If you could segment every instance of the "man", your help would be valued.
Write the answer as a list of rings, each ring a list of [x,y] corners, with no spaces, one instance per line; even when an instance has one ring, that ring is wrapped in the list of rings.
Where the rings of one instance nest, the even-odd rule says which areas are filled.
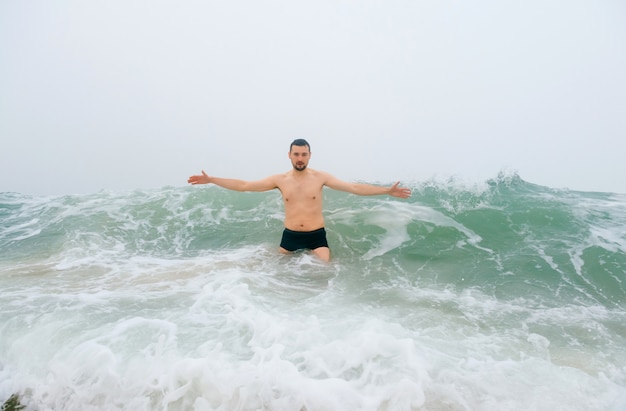
[[[330,250],[327,242],[322,211],[322,190],[324,186],[337,190],[364,196],[381,195],[385,194],[401,198],[408,198],[411,194],[411,190],[407,188],[401,188],[398,181],[390,187],[384,187],[358,183],[351,183],[340,180],[328,173],[308,168],[308,164],[311,156],[310,146],[305,139],[296,139],[291,143],[288,155],[293,168],[286,173],[273,175],[257,181],[249,181],[221,178],[209,176],[203,170],[201,175],[192,175],[187,182],[193,185],[211,183],[230,190],[259,192],[279,189],[283,198],[285,213],[284,223],[285,227],[279,249],[283,253],[288,253],[303,249],[311,250],[318,257],[327,263],[330,259]]]

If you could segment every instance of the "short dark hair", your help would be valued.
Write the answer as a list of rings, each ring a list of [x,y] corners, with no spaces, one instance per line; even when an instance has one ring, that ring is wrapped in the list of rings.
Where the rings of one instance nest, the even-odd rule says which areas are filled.
[[[300,147],[306,146],[309,150],[310,152],[310,146],[308,142],[304,139],[296,139],[291,143],[290,148],[290,153],[294,145]]]

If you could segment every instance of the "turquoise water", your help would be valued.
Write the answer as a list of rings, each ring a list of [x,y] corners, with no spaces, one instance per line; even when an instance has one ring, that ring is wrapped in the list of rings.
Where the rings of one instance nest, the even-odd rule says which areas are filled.
[[[235,193],[215,187],[189,187],[57,197],[31,197],[13,193],[0,193],[0,404],[16,392],[32,410],[596,410],[626,410],[626,195],[558,190],[532,184],[510,174],[474,186],[454,181],[413,183],[413,198],[360,197],[334,191],[325,191],[326,227],[334,258],[328,265],[304,252],[289,257],[276,253],[282,229],[282,204],[279,193]]]

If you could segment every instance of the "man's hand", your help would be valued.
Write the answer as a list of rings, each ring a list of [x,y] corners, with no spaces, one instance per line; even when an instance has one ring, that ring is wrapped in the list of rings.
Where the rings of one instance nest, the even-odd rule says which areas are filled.
[[[206,174],[204,170],[202,170],[202,174],[200,175],[193,175],[189,177],[188,182],[189,183],[193,185],[202,184],[206,184],[210,183],[210,177]]]
[[[391,186],[389,193],[389,195],[396,197],[403,198],[405,199],[410,197],[411,195],[411,190],[408,188],[397,187],[399,186],[399,182],[397,182]]]

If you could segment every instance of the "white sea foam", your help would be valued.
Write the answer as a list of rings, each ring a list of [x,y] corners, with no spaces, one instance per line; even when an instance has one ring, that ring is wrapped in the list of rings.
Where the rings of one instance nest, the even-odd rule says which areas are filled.
[[[391,288],[397,295],[384,306],[353,302],[341,284],[329,285],[340,267],[320,265],[303,254],[299,265],[289,258],[278,264],[257,248],[246,248],[189,261],[159,261],[141,257],[105,274],[97,290],[68,281],[47,289],[31,288],[33,302],[44,302],[48,313],[29,320],[29,331],[12,328],[8,349],[11,364],[0,371],[4,377],[0,393],[22,392],[24,403],[40,410],[154,409],[283,410],[323,410],[512,409],[554,410],[568,403],[576,409],[607,409],[616,402],[622,388],[608,381],[623,380],[625,369],[600,369],[585,363],[585,353],[563,353],[551,342],[555,337],[532,324],[585,325],[589,319],[605,320],[609,312],[572,307],[558,311],[533,310],[521,302],[504,304],[479,292],[413,287]],[[323,281],[303,299],[292,299],[298,278],[308,281],[315,276]],[[24,305],[20,317],[25,318],[38,307]],[[73,267],[63,270],[63,276],[79,275],[80,269]],[[400,307],[403,299],[413,312]],[[604,379],[599,372],[611,374],[611,380]],[[410,317],[397,317],[409,311]]]

